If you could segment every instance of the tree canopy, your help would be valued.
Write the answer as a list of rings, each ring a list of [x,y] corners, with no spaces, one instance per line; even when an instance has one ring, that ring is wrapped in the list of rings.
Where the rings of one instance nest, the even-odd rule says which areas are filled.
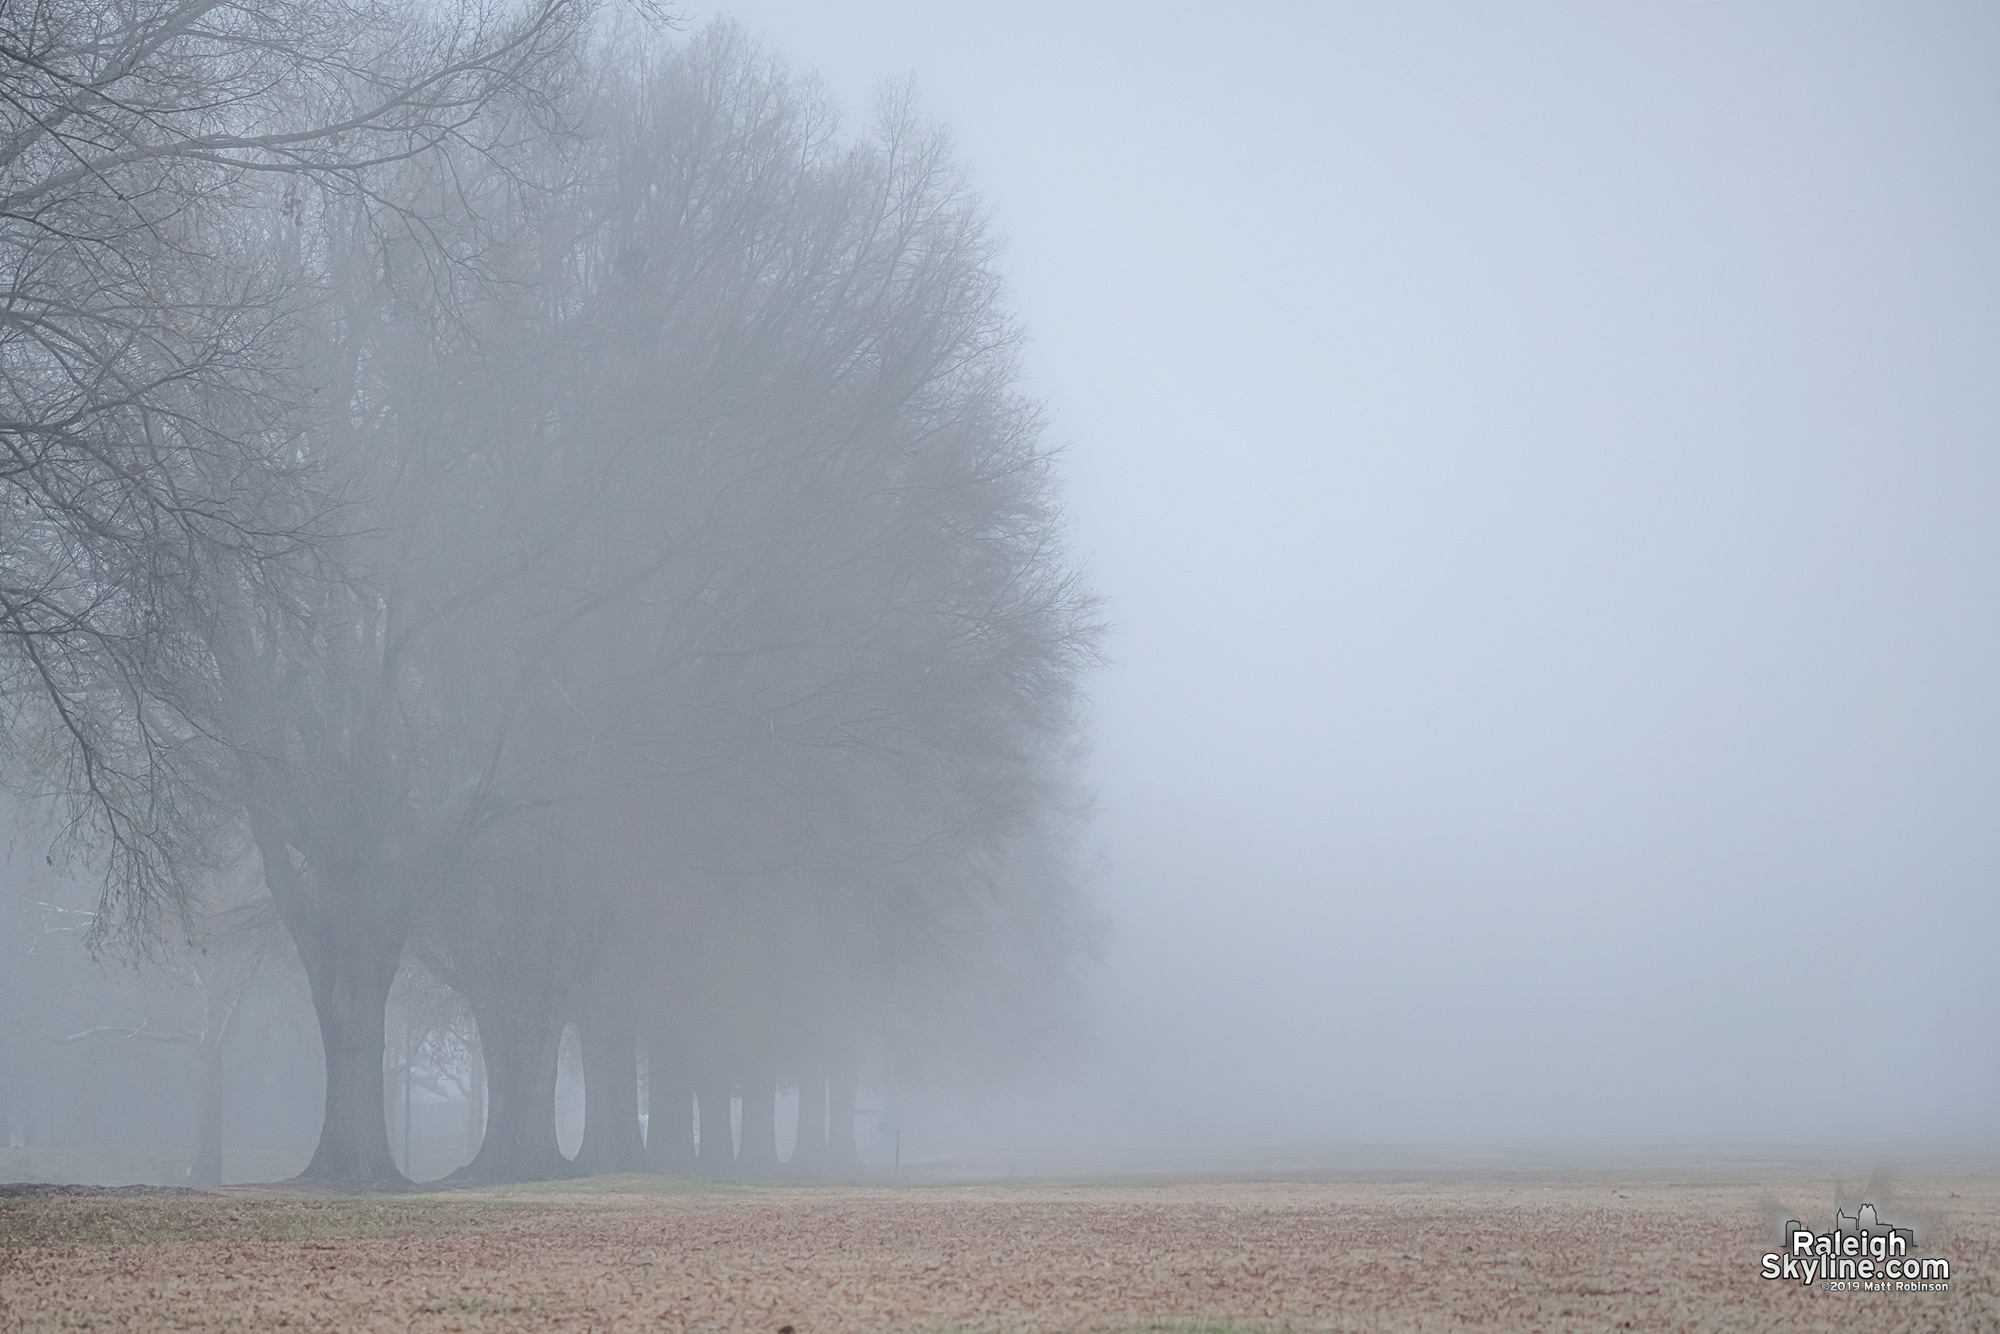
[[[76,6],[11,37],[40,82],[9,164],[0,242],[55,276],[7,303],[8,525],[0,542],[0,742],[22,787],[55,795],[81,848],[108,859],[106,916],[143,937],[206,848],[251,846],[308,977],[328,1063],[326,1117],[309,1175],[342,1182],[395,1177],[383,1120],[384,1004],[410,954],[462,995],[478,1025],[491,1103],[478,1177],[559,1173],[551,1098],[561,1026],[580,1023],[593,1085],[586,1166],[683,1165],[681,1148],[637,1131],[634,1073],[643,1046],[653,1089],[698,1090],[706,1116],[742,1088],[747,1163],[778,1078],[847,1096],[858,1068],[1004,1069],[1057,1034],[1090,918],[1072,867],[1081,678],[1097,651],[1096,603],[1065,545],[1058,476],[1037,405],[1024,397],[990,229],[940,133],[891,96],[866,134],[847,137],[810,85],[730,27],[606,40],[607,23],[554,4],[509,12],[160,5],[105,37]],[[64,176],[61,152],[98,164]]]

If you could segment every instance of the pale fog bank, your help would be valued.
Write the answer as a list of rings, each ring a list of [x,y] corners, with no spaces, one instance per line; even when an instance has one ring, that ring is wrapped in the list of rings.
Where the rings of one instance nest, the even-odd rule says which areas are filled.
[[[1213,1145],[1722,1143],[1991,1146],[2000,1117],[2000,696],[2000,378],[2000,21],[1987,6],[1662,5],[1028,6],[977,14],[917,5],[738,5],[730,11],[817,70],[857,115],[877,78],[909,74],[955,138],[1002,229],[1033,377],[1068,445],[1074,528],[1107,597],[1112,665],[1094,681],[1097,884],[1108,925],[1084,1092],[1018,1096],[1019,1122],[938,1131],[946,1144]]]
[[[1991,7],[1776,3],[953,6],[394,0],[232,5],[190,30],[167,0],[49,0],[1,64],[0,304],[52,313],[0,333],[0,1179],[310,1182],[347,1191],[646,1171],[750,1180],[879,1178],[889,1172],[1284,1171],[1513,1162],[1954,1162],[2000,1149],[2000,15]]]

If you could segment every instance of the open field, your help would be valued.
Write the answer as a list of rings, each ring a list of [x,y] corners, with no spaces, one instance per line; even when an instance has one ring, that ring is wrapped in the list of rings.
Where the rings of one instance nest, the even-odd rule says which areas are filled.
[[[1758,1278],[1759,1260],[1789,1209],[1824,1229],[1840,1183],[1800,1168],[1701,1173],[1654,1168],[1622,1174],[1607,1169],[1352,1173],[1299,1180],[1205,1180],[742,1188],[624,1177],[538,1188],[346,1198],[239,1187],[222,1193],[58,1194],[0,1196],[0,1329],[735,1330],[816,1334],[895,1330],[1809,1330],[1990,1330],[2000,1327],[2000,1173],[1936,1170],[1897,1178],[1888,1217],[1919,1226],[1919,1252],[1952,1261],[1949,1293],[1845,1293]]]

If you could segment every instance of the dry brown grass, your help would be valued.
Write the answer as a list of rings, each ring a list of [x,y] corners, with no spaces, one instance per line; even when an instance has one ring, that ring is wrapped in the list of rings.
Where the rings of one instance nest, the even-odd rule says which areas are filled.
[[[544,1189],[349,1199],[241,1189],[214,1195],[82,1196],[0,1199],[0,1329],[737,1330],[815,1334],[894,1330],[1573,1330],[1990,1330],[2000,1326],[2000,1179],[1988,1173],[1936,1173],[1899,1181],[1895,1207],[1928,1227],[1922,1250],[1952,1259],[1949,1294],[1843,1294],[1760,1280],[1757,1259],[1772,1246],[1772,1201],[1828,1211],[1834,1182],[1798,1171],[1711,1176],[1577,1172],[1378,1175],[1294,1181],[719,1189],[630,1177]]]

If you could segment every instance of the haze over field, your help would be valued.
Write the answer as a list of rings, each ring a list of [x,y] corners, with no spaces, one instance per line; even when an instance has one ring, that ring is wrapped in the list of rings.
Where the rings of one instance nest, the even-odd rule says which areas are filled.
[[[927,110],[947,122],[1001,228],[1031,376],[1065,442],[1075,535],[1107,599],[1113,665],[1093,682],[1101,904],[1111,924],[1100,982],[1098,1145],[1133,1132],[1174,1143],[1991,1140],[2000,1112],[2000,819],[2000,375],[2000,18],[1984,5],[1131,5],[962,7],[862,2],[731,6],[860,116],[879,77],[914,75]]]
[[[1884,1160],[2000,1147],[2000,15],[1979,4],[1041,4],[377,0],[47,1],[0,23],[0,496],[0,1179],[307,1180],[352,1190],[625,1173],[842,1180],[913,1162],[941,1170],[1320,1164],[1494,1151],[1864,1147]]]

